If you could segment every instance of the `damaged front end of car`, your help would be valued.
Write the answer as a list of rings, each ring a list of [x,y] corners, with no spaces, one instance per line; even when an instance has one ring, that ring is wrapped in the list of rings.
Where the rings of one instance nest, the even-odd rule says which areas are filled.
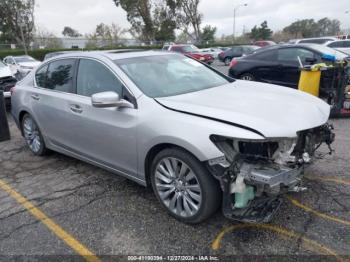
[[[332,153],[331,145],[335,138],[332,125],[326,124],[319,127],[298,132],[296,138],[282,138],[259,140],[245,140],[214,135],[210,136],[212,141],[225,156],[208,161],[208,167],[210,171],[220,182],[223,193],[223,214],[230,219],[252,223],[262,223],[269,222],[278,209],[282,202],[282,195],[288,192],[296,192],[305,190],[301,184],[301,179],[303,175],[305,165],[311,163],[314,158],[316,158],[315,152],[322,144],[326,144],[329,149],[329,154]]]

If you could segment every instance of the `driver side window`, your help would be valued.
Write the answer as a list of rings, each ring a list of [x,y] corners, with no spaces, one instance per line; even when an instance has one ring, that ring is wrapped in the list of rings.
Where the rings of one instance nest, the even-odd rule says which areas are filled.
[[[77,94],[79,95],[91,97],[92,95],[97,93],[109,91],[113,91],[117,93],[121,96],[122,94],[123,85],[109,69],[99,62],[93,60],[87,59],[81,59],[79,63],[78,73],[77,78]]]

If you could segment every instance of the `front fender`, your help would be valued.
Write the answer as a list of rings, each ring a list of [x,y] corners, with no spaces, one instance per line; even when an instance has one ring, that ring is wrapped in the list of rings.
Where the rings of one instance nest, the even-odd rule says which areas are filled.
[[[217,135],[235,138],[260,140],[265,138],[251,131],[225,123],[197,116],[189,115],[185,113],[177,112],[167,109],[157,104],[157,108],[156,112],[150,111],[145,115],[140,118],[148,120],[140,124],[137,132],[138,146],[138,172],[142,178],[145,173],[144,167],[147,154],[153,147],[162,144],[170,144],[178,146],[190,152],[198,159],[203,162],[212,159],[220,157],[224,155],[215,145],[210,139],[210,135]]]

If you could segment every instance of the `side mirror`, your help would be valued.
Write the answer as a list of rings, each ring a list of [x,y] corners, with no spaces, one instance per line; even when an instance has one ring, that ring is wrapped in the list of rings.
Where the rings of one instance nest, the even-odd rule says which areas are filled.
[[[94,107],[101,108],[105,108],[116,107],[120,108],[123,107],[130,108],[134,108],[133,104],[123,99],[120,99],[119,95],[115,92],[109,91],[108,92],[104,92],[93,94],[91,98],[92,104]]]

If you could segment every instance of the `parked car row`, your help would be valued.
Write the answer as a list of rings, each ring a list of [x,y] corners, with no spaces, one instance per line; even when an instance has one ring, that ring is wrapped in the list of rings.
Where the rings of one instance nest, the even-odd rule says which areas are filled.
[[[0,63],[0,90],[4,92],[5,101],[7,105],[10,105],[11,92],[11,88],[15,86],[16,82],[20,80],[25,76],[32,70],[42,63],[29,56],[6,56]]]
[[[193,45],[185,44],[171,44],[169,45],[165,45],[162,50],[165,51],[180,53],[191,57],[202,62],[209,64],[209,65],[213,63],[215,59],[214,55],[207,53],[202,52],[200,49]]]
[[[325,55],[333,54],[339,61],[344,59],[348,56],[343,53],[325,46],[314,44],[289,44],[285,45],[277,45],[262,49],[250,55],[237,59],[232,60],[229,69],[229,76],[240,79],[246,80],[263,82],[285,86],[297,89],[300,74],[300,67],[299,58],[304,65],[309,65],[324,62]]]
[[[24,55],[26,56],[8,56],[3,59],[3,62],[7,64],[10,68],[13,75],[19,80],[23,78],[26,75],[32,70],[38,66],[41,62],[35,59],[30,56]]]
[[[338,37],[318,37],[316,38],[294,39],[289,41],[288,43],[291,44],[318,44],[327,46],[338,50],[344,52],[349,55],[350,55],[350,40],[346,37],[342,38]]]
[[[226,51],[221,52],[218,56],[218,59],[223,62],[224,62],[225,65],[229,65],[232,59],[237,57],[241,57],[252,53],[258,49],[260,48],[260,47],[252,45],[242,45],[240,46],[235,46],[226,50]]]
[[[10,67],[1,61],[0,62],[0,91],[3,91],[4,93],[5,101],[8,106],[10,103],[11,92],[11,88],[14,87],[17,81],[17,80],[13,75],[11,71]]]

